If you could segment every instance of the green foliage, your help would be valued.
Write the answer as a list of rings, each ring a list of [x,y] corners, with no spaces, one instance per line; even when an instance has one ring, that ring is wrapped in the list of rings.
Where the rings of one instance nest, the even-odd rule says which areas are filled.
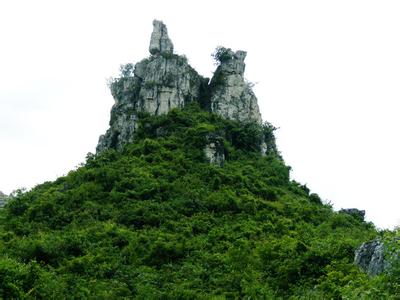
[[[233,59],[233,52],[230,48],[226,48],[221,46],[218,46],[212,55],[211,55],[217,65],[221,64],[220,63],[228,61],[228,60]]]
[[[172,110],[169,114],[156,117],[143,114],[139,116],[139,124],[134,143],[126,146],[123,151],[107,150],[98,155],[88,154],[86,164],[53,182],[47,182],[27,192],[16,194],[4,210],[0,210],[0,298],[69,298],[208,299],[245,298],[250,299],[327,299],[384,298],[398,292],[398,287],[392,277],[369,279],[353,266],[353,250],[363,242],[374,237],[376,232],[372,225],[347,215],[333,212],[330,206],[322,204],[318,195],[310,194],[308,188],[290,180],[289,170],[277,153],[260,154],[260,141],[274,145],[273,127],[269,125],[241,124],[203,111],[194,104],[183,110]],[[211,165],[205,159],[203,150],[210,136],[219,136],[223,141],[226,161],[223,167]]]

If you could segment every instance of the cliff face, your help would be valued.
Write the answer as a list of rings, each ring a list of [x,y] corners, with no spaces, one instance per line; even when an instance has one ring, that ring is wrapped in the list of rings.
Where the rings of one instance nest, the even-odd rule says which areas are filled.
[[[166,26],[160,21],[154,20],[149,49],[151,56],[139,62],[134,66],[130,64],[126,65],[122,71],[121,77],[114,80],[110,85],[111,92],[116,102],[111,111],[110,127],[105,134],[100,137],[97,148],[98,152],[111,148],[121,149],[127,143],[133,142],[135,130],[137,129],[137,120],[139,112],[145,112],[155,115],[165,114],[174,108],[182,108],[187,104],[195,100],[206,110],[217,113],[226,118],[246,122],[253,122],[262,123],[256,97],[252,91],[250,85],[246,83],[243,76],[245,68],[244,60],[247,52],[241,51],[234,52],[224,48],[224,58],[219,60],[219,65],[210,83],[208,78],[201,77],[188,63],[186,57],[174,54],[173,44],[169,37]]]

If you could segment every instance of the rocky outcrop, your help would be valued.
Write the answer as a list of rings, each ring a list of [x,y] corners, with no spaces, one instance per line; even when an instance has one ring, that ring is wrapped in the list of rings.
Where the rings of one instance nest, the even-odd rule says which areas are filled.
[[[361,246],[356,249],[354,262],[360,267],[360,269],[372,276],[378,275],[384,272],[390,274],[393,272],[397,272],[398,267],[400,263],[400,251],[399,249],[400,237],[396,236],[392,236],[391,238],[386,237],[384,238],[377,238],[371,241],[363,243]]]
[[[215,57],[219,64],[219,65],[211,81],[210,87],[211,101],[210,99],[211,111],[212,111],[221,115],[226,118],[245,122],[254,121],[258,123],[262,122],[261,113],[260,115],[257,99],[251,88],[251,84],[245,81],[244,77],[245,65],[244,61],[247,54],[245,51],[238,51],[234,52],[230,49],[222,48],[218,48]]]
[[[8,199],[8,196],[3,193],[0,191],[0,208],[4,207],[4,206],[6,203]]]
[[[210,134],[206,137],[207,143],[205,149],[204,147],[204,152],[206,157],[211,164],[216,164],[214,165],[222,166],[225,160],[224,147],[223,139],[221,136],[214,134]]]
[[[363,243],[355,252],[355,263],[365,272],[372,276],[377,275],[381,273],[386,269],[387,269],[388,265],[385,261],[384,250],[384,243],[377,239],[372,241]]]
[[[164,114],[175,108],[182,108],[190,102],[197,101],[203,109],[220,114],[223,117],[243,122],[253,122],[262,123],[261,117],[256,98],[250,86],[244,79],[245,63],[246,52],[242,51],[233,52],[231,49],[219,48],[220,53],[218,57],[219,65],[210,83],[208,78],[202,78],[188,63],[186,57],[174,54],[173,44],[168,35],[166,26],[160,21],[154,20],[149,49],[151,56],[139,62],[134,66],[130,64],[125,65],[121,70],[121,77],[115,79],[109,84],[115,103],[111,110],[110,127],[104,135],[100,136],[97,148],[97,152],[112,148],[120,150],[126,144],[134,141],[134,136],[138,126],[138,119],[141,113],[148,113],[154,115]],[[206,155],[212,163],[220,164],[223,160],[218,141],[210,141],[205,150]],[[273,149],[263,140],[261,146],[263,155]]]
[[[142,61],[135,66],[135,77],[139,79],[141,86],[138,94],[139,104],[138,110],[157,115],[166,113],[172,109],[177,107],[181,108],[186,104],[200,98],[200,94],[203,86],[207,84],[208,79],[203,78],[189,65],[184,57],[175,55],[170,57],[158,56],[151,59]]]
[[[343,209],[339,210],[339,213],[342,213],[350,215],[361,220],[364,220],[365,214],[365,210],[361,210],[354,208],[351,208],[347,209]]]
[[[167,28],[163,22],[154,19],[153,24],[153,31],[151,37],[150,45],[149,48],[149,52],[153,55],[160,53],[165,53],[167,52],[172,54],[173,52],[173,44],[171,40],[169,39],[168,35]]]
[[[183,108],[187,103],[201,100],[208,83],[208,79],[201,76],[189,65],[185,57],[173,54],[173,46],[168,37],[166,26],[161,21],[153,21],[154,28],[149,49],[152,56],[139,62],[135,66],[127,65],[128,70],[121,72],[126,76],[114,80],[110,86],[115,103],[111,111],[110,127],[106,134],[101,136],[97,148],[98,152],[108,148],[112,148],[121,149],[125,144],[133,141],[134,133],[137,127],[137,123],[138,113],[145,112],[155,115],[164,114],[174,108]]]

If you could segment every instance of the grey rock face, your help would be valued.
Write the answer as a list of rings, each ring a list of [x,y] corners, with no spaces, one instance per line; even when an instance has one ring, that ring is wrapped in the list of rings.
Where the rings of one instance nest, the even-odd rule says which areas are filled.
[[[154,20],[153,23],[153,32],[152,32],[150,44],[149,48],[149,52],[154,55],[159,53],[163,53],[167,52],[169,53],[173,53],[173,44],[169,38],[168,35],[167,28],[162,21]]]
[[[372,276],[377,275],[381,273],[386,269],[387,269],[388,265],[385,261],[384,256],[384,244],[379,240],[374,240],[372,241],[363,243],[355,252],[355,263],[365,272]]]
[[[204,150],[205,155],[210,163],[215,165],[222,166],[225,160],[224,147],[223,142],[223,138],[217,135],[213,134],[207,136],[207,144]]]
[[[206,81],[189,65],[184,57],[175,55],[170,57],[159,56],[149,60],[140,62],[137,66],[139,71],[135,72],[135,76],[141,80],[141,87],[139,93],[140,104],[138,108],[141,111],[145,111],[157,115],[166,113],[172,109],[177,107],[182,108],[186,104],[192,101],[199,99],[201,87]]]
[[[112,82],[110,87],[115,103],[111,111],[110,127],[105,135],[100,136],[99,142],[97,148],[98,152],[111,148],[121,149],[126,144],[132,142],[135,131],[137,128],[137,115],[141,112],[146,112],[155,115],[165,114],[174,108],[181,108],[190,102],[199,100],[201,97],[201,91],[207,87],[208,79],[202,77],[188,64],[187,59],[183,56],[179,56],[172,53],[173,49],[172,43],[168,37],[165,25],[162,22],[154,21],[154,30],[152,36],[150,47],[150,53],[156,54],[148,58],[141,61],[135,65],[133,73],[117,79]]]
[[[244,60],[247,52],[241,51],[233,52],[228,48],[224,59],[218,67],[210,84],[208,78],[203,78],[189,65],[186,58],[173,53],[173,45],[168,35],[166,26],[160,21],[154,20],[149,50],[152,56],[139,62],[134,66],[130,64],[126,65],[121,72],[121,77],[113,80],[110,85],[111,92],[115,101],[111,111],[110,127],[104,135],[100,136],[96,152],[111,148],[121,150],[125,144],[133,142],[135,133],[138,127],[138,118],[141,113],[148,113],[154,115],[164,114],[175,108],[182,108],[191,102],[196,101],[206,110],[215,112],[226,118],[244,122],[254,121],[260,124],[262,122],[256,98],[250,85],[246,83],[243,77],[245,69]],[[210,138],[210,142],[204,151],[212,163],[222,164],[224,158],[220,151],[219,141]],[[262,154],[268,153],[275,149],[273,143],[262,144]]]
[[[4,207],[4,206],[6,203],[8,199],[8,196],[3,193],[0,191],[0,208]]]
[[[220,63],[211,81],[211,111],[217,113],[226,118],[244,122],[253,121],[260,123],[262,122],[261,116],[258,105],[257,99],[251,88],[251,85],[244,80],[245,65],[244,60],[246,56],[246,52],[242,51],[233,52],[231,49],[225,49],[224,58]]]
[[[364,220],[365,214],[365,210],[359,210],[355,208],[352,208],[348,209],[343,209],[339,210],[339,213],[344,213],[360,219],[363,220]]]
[[[266,155],[268,151],[268,147],[266,143],[264,142],[262,142],[260,147],[261,151],[261,155],[263,156],[267,156]]]

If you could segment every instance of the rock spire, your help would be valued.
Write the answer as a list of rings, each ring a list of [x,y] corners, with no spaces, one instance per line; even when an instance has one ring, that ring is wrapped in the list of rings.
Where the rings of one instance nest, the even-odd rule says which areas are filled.
[[[215,73],[210,84],[211,88],[211,111],[219,114],[228,119],[233,119],[244,122],[251,120],[261,123],[262,119],[259,110],[257,99],[251,88],[251,84],[245,81],[244,77],[245,65],[244,61],[247,54],[245,51],[238,51],[234,52],[230,49],[222,48],[218,48],[216,58],[220,63]]]
[[[245,62],[246,52],[242,51],[233,52],[231,49],[219,48],[219,65],[210,83],[208,78],[201,77],[188,63],[186,57],[175,54],[173,44],[168,35],[167,28],[163,22],[154,19],[149,49],[151,55],[134,65],[128,64],[121,67],[121,77],[113,80],[109,85],[115,102],[111,110],[110,127],[104,135],[100,136],[97,153],[109,148],[121,149],[125,144],[133,142],[135,132],[137,128],[138,113],[145,112],[155,115],[165,114],[174,108],[182,108],[187,104],[195,100],[206,110],[217,113],[226,118],[232,119],[243,122],[262,122],[256,98],[249,84],[244,80]]]
[[[153,24],[153,31],[151,37],[149,49],[149,52],[153,55],[155,55],[161,53],[173,53],[173,44],[171,40],[169,39],[166,25],[162,22],[154,19]]]

